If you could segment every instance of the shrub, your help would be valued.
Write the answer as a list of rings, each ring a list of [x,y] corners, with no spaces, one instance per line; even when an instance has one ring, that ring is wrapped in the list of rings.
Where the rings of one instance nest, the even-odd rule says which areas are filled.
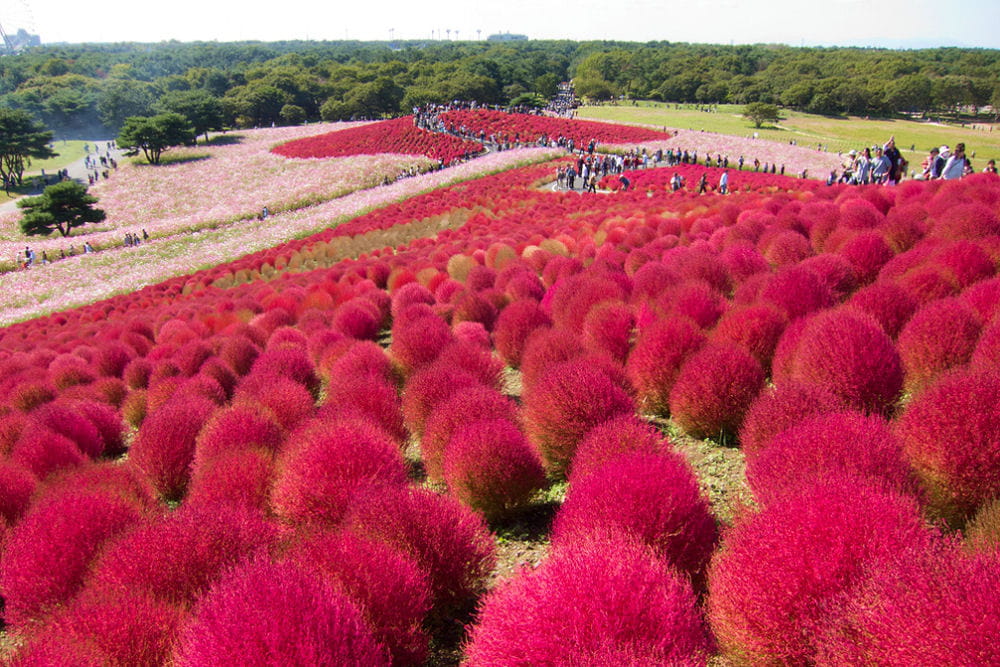
[[[447,443],[443,458],[443,475],[449,490],[460,502],[490,518],[495,518],[526,504],[534,492],[545,486],[545,475],[538,456],[516,425],[510,421],[502,419],[483,420],[470,416],[470,423],[457,429]]]
[[[1000,320],[983,329],[970,360],[970,367],[977,372],[1000,372]]]
[[[0,414],[0,454],[3,458],[9,456],[14,446],[21,437],[26,427],[30,424],[29,417],[18,411],[13,411],[4,414]]]
[[[307,573],[291,564],[277,564],[258,559],[238,567],[219,580],[200,603],[190,621],[180,634],[175,659],[178,666],[220,665],[237,667],[248,664],[345,665],[389,665],[387,650],[373,638],[357,603],[316,575]]]
[[[771,276],[761,290],[759,297],[760,302],[774,306],[792,320],[829,307],[833,304],[833,296],[829,288],[812,272],[802,267],[792,266],[781,270]]]
[[[868,284],[875,280],[883,265],[891,259],[894,253],[880,232],[861,232],[854,236],[840,247],[839,253],[845,257],[853,268],[858,282],[863,285]]]
[[[483,386],[479,380],[466,371],[446,365],[435,363],[416,372],[407,380],[402,396],[402,413],[406,427],[416,436],[421,436],[428,416],[437,406],[458,392],[474,387]]]
[[[106,591],[108,595],[134,595],[143,593],[170,604],[189,610],[225,570],[254,554],[265,553],[276,543],[277,530],[255,512],[229,505],[189,507],[184,504],[177,510],[134,527],[106,545],[92,569],[89,586],[97,590]]]
[[[965,543],[970,549],[987,554],[992,554],[1000,550],[1000,498],[995,498],[982,505],[966,526],[964,533]]]
[[[911,470],[904,460],[901,443],[882,418],[849,411],[840,411],[811,416],[781,432],[762,446],[746,452],[747,482],[759,503],[765,506],[782,501],[809,481],[847,472],[885,490],[899,493],[918,494],[918,486]]]
[[[305,571],[312,571],[329,579],[356,600],[376,639],[388,648],[393,664],[406,665],[424,664],[428,649],[428,639],[421,626],[431,607],[431,595],[427,577],[415,560],[384,543],[363,538],[350,532],[342,531],[337,533],[325,532],[313,533],[294,543],[284,557]]]
[[[124,424],[121,417],[117,411],[109,405],[95,401],[85,400],[79,400],[72,404],[73,409],[77,410],[96,427],[102,441],[101,447],[105,456],[118,456],[124,452]]]
[[[583,324],[582,336],[584,347],[593,353],[606,355],[620,364],[624,364],[631,348],[635,330],[635,315],[632,307],[624,303],[616,302],[598,304],[589,313]]]
[[[548,369],[557,364],[582,356],[585,352],[583,342],[577,333],[556,329],[537,329],[527,340],[521,356],[520,365],[523,386],[527,388],[535,384],[538,380]]]
[[[858,278],[852,264],[840,254],[824,253],[809,258],[798,265],[802,268],[806,269],[815,274],[830,291],[835,302],[839,302],[857,288]]]
[[[770,368],[772,358],[779,339],[787,323],[786,319],[782,313],[770,306],[760,305],[756,306],[747,306],[731,310],[723,316],[708,338],[712,343],[734,344],[744,348],[766,369]]]
[[[628,453],[641,453],[652,454],[666,451],[669,447],[659,432],[652,426],[634,414],[624,414],[601,423],[588,431],[580,442],[572,459],[568,477],[571,484],[591,474],[613,459]]]
[[[517,407],[513,402],[495,389],[481,386],[472,386],[455,393],[432,409],[428,416],[420,445],[422,459],[429,479],[436,482],[444,482],[444,455],[448,444],[456,430],[473,420],[501,419],[513,422],[517,419]]]
[[[744,348],[733,345],[712,343],[691,355],[681,368],[670,394],[670,411],[673,419],[687,434],[700,438],[736,434],[751,403],[764,386],[765,376],[760,364]]]
[[[262,405],[271,411],[283,429],[290,431],[315,413],[315,400],[312,394],[301,384],[290,379],[275,377],[264,378],[247,376],[238,386],[233,399],[233,405],[249,402],[251,406]]]
[[[0,460],[0,515],[1,523],[12,524],[16,523],[28,508],[33,494],[38,483],[37,478],[28,470],[19,464],[6,460]]]
[[[305,349],[299,348],[280,347],[266,349],[255,361],[251,369],[250,375],[265,378],[286,378],[302,384],[315,397],[318,393],[320,383],[313,364]]]
[[[152,364],[145,358],[139,357],[130,361],[124,370],[122,376],[129,388],[136,389],[143,389],[147,388],[153,368]]]
[[[704,664],[713,650],[689,583],[645,546],[620,536],[616,539],[586,541],[576,549],[559,550],[535,570],[524,569],[499,585],[483,602],[465,648],[469,667],[489,667],[514,664],[582,665],[587,664]],[[643,657],[636,662],[616,661],[622,656]],[[601,661],[614,656],[612,662]]]
[[[502,388],[503,376],[503,363],[488,350],[471,344],[455,341],[444,348],[434,363],[442,366],[451,367],[469,372],[483,384],[498,389]]]
[[[36,426],[29,426],[11,450],[10,460],[27,469],[39,479],[43,479],[58,471],[82,465],[87,459],[71,440],[48,429]]]
[[[7,624],[17,627],[43,615],[56,606],[69,601],[81,587],[86,573],[102,544],[139,520],[140,512],[128,503],[107,493],[94,491],[66,492],[59,498],[42,504],[28,512],[20,523],[13,527],[5,540],[4,556],[0,565],[0,589],[5,601],[4,617]]]
[[[407,307],[414,304],[420,303],[431,305],[435,305],[435,298],[431,291],[419,283],[411,282],[401,287],[392,294],[391,299],[391,314],[394,319],[398,318],[403,310]]]
[[[147,415],[148,409],[147,394],[146,390],[138,389],[130,392],[126,397],[121,406],[122,417],[126,423],[134,428],[139,428]]]
[[[196,471],[204,462],[225,452],[248,449],[256,447],[273,452],[277,451],[282,442],[284,434],[282,429],[268,409],[248,401],[239,404],[228,406],[214,412],[197,434],[192,470]]]
[[[32,412],[33,416],[38,423],[54,432],[71,440],[85,456],[95,459],[101,456],[105,450],[105,443],[98,428],[80,412],[64,401],[57,400],[41,406]]]
[[[345,420],[323,424],[299,434],[292,440],[278,458],[271,499],[275,514],[290,523],[324,523],[335,524],[341,519],[353,496],[370,487],[403,486],[407,484],[407,470],[398,446],[381,429],[360,420]]]
[[[390,359],[383,348],[371,341],[360,341],[352,344],[341,352],[329,367],[329,381],[334,382],[339,378],[372,377],[383,382],[395,385],[398,381]]]
[[[953,371],[926,388],[910,402],[898,422],[898,432],[903,442],[904,452],[920,477],[927,485],[934,503],[948,515],[969,516],[983,503],[1000,495],[1000,415],[996,408],[996,398],[1000,389],[1000,375],[989,373],[977,374],[964,371]]]
[[[860,289],[853,294],[847,304],[856,309],[869,314],[880,324],[890,338],[895,339],[917,308],[917,302],[908,292],[896,284],[888,282],[878,282]]]
[[[621,302],[627,298],[627,294],[617,282],[606,277],[587,273],[573,276],[562,281],[551,289],[552,295],[552,316],[555,326],[574,332],[579,332],[589,312],[597,305],[604,302]]]
[[[465,608],[485,589],[487,579],[495,564],[495,543],[483,520],[456,500],[425,489],[401,486],[370,491],[356,498],[344,519],[344,527],[360,536],[387,543],[415,560],[429,577],[435,612],[443,617],[454,611]]]
[[[961,298],[967,302],[978,314],[982,322],[991,322],[1000,311],[1000,278],[988,279],[975,284],[963,291]]]
[[[740,445],[747,457],[754,455],[778,434],[809,418],[838,410],[844,407],[842,401],[822,386],[789,380],[761,393],[753,402],[747,412],[739,434]]]
[[[370,376],[357,376],[349,378],[343,377],[327,386],[326,401],[317,414],[319,418],[325,420],[353,419],[370,422],[380,428],[398,445],[403,446],[407,439],[407,432],[402,418],[400,398],[394,386]]]
[[[755,664],[815,664],[818,643],[830,622],[829,608],[837,599],[865,581],[868,573],[904,548],[927,545],[930,536],[912,499],[881,491],[847,478],[829,478],[739,521],[723,537],[723,545],[710,564],[708,582],[708,619],[724,653]]]
[[[225,338],[219,350],[219,357],[232,368],[237,375],[245,375],[249,372],[260,353],[260,349],[255,343],[245,336],[236,335]]]
[[[905,372],[904,386],[907,391],[914,392],[922,388],[943,372],[951,368],[966,364],[971,358],[981,331],[981,324],[976,313],[959,298],[948,298],[926,304],[913,315],[899,334],[898,348]]]
[[[564,476],[579,442],[591,428],[618,415],[634,413],[634,406],[629,395],[606,374],[585,361],[573,360],[551,367],[525,394],[523,418],[527,434],[539,453],[548,472],[557,476]]]
[[[62,498],[66,493],[89,492],[103,492],[123,500],[143,512],[156,508],[158,499],[154,489],[144,477],[133,468],[114,461],[104,461],[97,463],[86,463],[78,467],[68,469],[52,475],[38,488],[32,502],[34,507]]]
[[[178,499],[184,494],[189,480],[190,470],[195,454],[197,436],[202,426],[216,406],[206,399],[193,398],[187,401],[173,400],[149,414],[143,422],[130,450],[128,462],[146,476],[161,495],[169,499]]]
[[[670,452],[650,453],[633,451],[610,460],[591,474],[575,480],[553,523],[551,537],[555,550],[574,549],[579,543],[609,528],[630,535],[653,548],[657,554],[695,582],[703,584],[705,571],[717,538],[717,530],[707,500],[703,497],[691,468],[680,455]]]
[[[446,345],[453,341],[453,335],[447,324],[439,317],[429,315],[402,322],[394,323],[392,331],[392,342],[389,349],[391,357],[406,376],[418,368],[432,362]]]
[[[903,374],[900,358],[892,342],[882,329],[870,316],[847,307],[818,314],[805,324],[794,353],[790,378],[823,386],[832,392],[848,406],[869,413],[887,415],[891,412],[902,388]]]
[[[269,510],[269,501],[274,472],[274,455],[272,451],[250,445],[235,449],[226,449],[213,456],[195,460],[187,496],[184,502],[188,507],[209,506],[221,503],[229,503],[263,512]]]
[[[668,414],[669,396],[681,367],[688,357],[703,345],[706,337],[695,324],[686,318],[671,317],[658,321],[640,330],[636,343],[628,358],[625,368],[628,379],[635,390],[639,407],[642,412],[663,415]]]
[[[996,273],[996,267],[990,255],[978,244],[970,240],[962,240],[950,244],[933,255],[932,261],[952,274],[959,287],[964,288],[991,277]]]

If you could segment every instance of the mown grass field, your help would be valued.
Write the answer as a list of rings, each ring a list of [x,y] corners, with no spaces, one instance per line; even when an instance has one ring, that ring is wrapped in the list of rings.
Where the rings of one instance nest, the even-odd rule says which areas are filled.
[[[83,147],[88,144],[93,148],[94,142],[79,140],[58,140],[53,143],[53,149],[57,153],[55,157],[43,160],[33,160],[24,173],[25,183],[23,187],[13,190],[9,194],[0,190],[0,204],[27,194],[34,194],[38,191],[33,189],[31,182],[32,177],[41,175],[43,169],[46,174],[52,174],[83,158],[87,154]]]
[[[891,136],[895,136],[897,145],[904,153],[913,169],[917,169],[931,147],[943,145],[953,146],[958,142],[964,142],[975,169],[980,172],[988,159],[1000,159],[1000,125],[981,123],[964,127],[906,120],[868,119],[857,117],[828,117],[782,109],[780,123],[756,130],[752,122],[742,117],[742,105],[718,105],[713,112],[699,111],[697,105],[679,105],[657,102],[640,101],[616,106],[589,106],[579,108],[578,116],[584,118],[719,133],[747,137],[758,131],[761,138],[783,142],[796,141],[800,146],[815,147],[820,143],[832,152],[843,152],[883,143]]]

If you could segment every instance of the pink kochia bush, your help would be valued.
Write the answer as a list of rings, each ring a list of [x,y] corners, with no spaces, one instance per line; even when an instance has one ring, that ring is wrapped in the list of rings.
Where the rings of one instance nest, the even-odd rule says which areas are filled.
[[[841,411],[812,416],[778,434],[761,447],[746,451],[747,481],[759,503],[765,506],[780,501],[814,479],[822,479],[832,474],[849,473],[892,492],[917,494],[916,479],[904,459],[900,441],[882,418],[849,411]]]
[[[231,571],[217,582],[200,602],[189,622],[181,633],[175,659],[177,665],[194,667],[208,664],[235,667],[249,664],[344,665],[389,665],[388,650],[375,640],[358,604],[345,593],[314,574],[306,572],[289,563],[275,563],[260,560],[247,563]]]
[[[320,423],[314,427],[293,437],[278,459],[272,496],[272,506],[279,517],[292,524],[315,522],[334,524],[340,520],[354,495],[371,487],[388,486],[402,487],[407,483],[407,471],[399,448],[384,431],[360,419]]]
[[[499,355],[511,366],[517,369],[520,365],[521,357],[528,338],[536,329],[550,327],[552,323],[550,318],[533,299],[523,299],[512,302],[501,311],[496,322],[492,333],[494,344]]]
[[[739,433],[740,446],[748,457],[762,448],[775,436],[785,430],[810,417],[837,410],[843,407],[842,401],[821,386],[803,382],[787,381],[759,394],[749,408]]]
[[[415,560],[429,578],[435,612],[441,616],[465,608],[485,589],[487,578],[496,563],[495,542],[483,519],[453,499],[428,490],[409,487],[387,487],[362,494],[353,502],[344,519],[343,526],[360,536],[386,543]]]
[[[527,434],[539,453],[548,472],[558,476],[565,475],[579,442],[592,427],[617,416],[634,412],[634,405],[629,395],[606,374],[585,361],[573,360],[552,367],[543,375],[536,385],[529,388],[524,398],[524,420]]]
[[[650,547],[671,565],[694,581],[703,583],[705,570],[717,539],[717,530],[706,499],[702,495],[692,470],[683,458],[673,452],[651,453],[636,452],[622,455],[609,461],[589,475],[573,482],[565,501],[557,513],[552,529],[552,541],[554,549],[573,549],[581,542],[604,530],[610,529],[629,534]]]
[[[526,504],[533,493],[545,486],[545,474],[539,457],[515,423],[504,419],[472,421],[456,430],[449,440],[444,453],[444,478],[450,492],[464,504],[490,518],[497,517]]]
[[[636,343],[626,362],[626,374],[636,393],[641,411],[661,415],[668,415],[670,393],[681,367],[688,357],[700,348],[705,342],[705,336],[693,321],[680,317],[670,317],[659,320],[640,330]]]
[[[622,455],[633,453],[655,454],[666,451],[670,447],[661,434],[651,425],[634,414],[624,414],[599,424],[587,432],[577,447],[572,460],[568,478],[571,483],[581,480],[602,467],[605,463]]]
[[[791,379],[813,383],[827,388],[850,407],[869,413],[890,414],[901,391],[903,382],[903,370],[899,355],[888,336],[870,316],[849,308],[842,308],[819,313],[805,324],[793,353]]]
[[[914,500],[873,488],[850,477],[831,477],[739,521],[723,537],[723,546],[711,562],[708,581],[708,618],[723,652],[753,664],[814,664],[819,643],[837,620],[830,607],[855,587],[864,584],[871,571],[909,548],[924,548],[934,535],[925,527]]]
[[[913,315],[899,334],[898,347],[905,373],[904,387],[911,392],[918,391],[943,372],[953,367],[967,363],[971,358],[981,331],[981,323],[976,312],[959,297],[936,300],[926,304]]]
[[[684,665],[704,665],[713,648],[689,583],[648,547],[627,536],[617,535],[581,542],[577,547],[557,551],[533,571],[525,568],[501,584],[483,601],[465,649],[468,667],[500,667],[513,664],[534,665],[657,664]]]
[[[0,591],[5,601],[4,618],[7,624],[17,627],[43,615],[55,606],[65,603],[79,590],[95,556],[106,542],[140,520],[141,512],[129,502],[104,491],[65,492],[57,498],[33,507],[6,537],[2,562],[0,566]]]
[[[764,386],[765,374],[758,361],[743,348],[732,344],[710,343],[690,357],[681,368],[670,394],[670,410],[672,418],[688,434],[700,438],[733,435],[737,433],[746,412],[754,399]]]
[[[1000,375],[993,373],[976,373],[965,371],[954,371],[945,375],[914,398],[898,421],[897,431],[903,443],[904,452],[919,476],[928,485],[932,500],[948,514],[971,515],[980,505],[1000,494],[1000,413],[997,409],[997,398],[1000,394]]]

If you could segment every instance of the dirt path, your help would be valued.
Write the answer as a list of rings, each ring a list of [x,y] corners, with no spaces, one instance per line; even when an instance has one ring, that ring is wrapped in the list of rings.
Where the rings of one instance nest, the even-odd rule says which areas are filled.
[[[68,172],[70,178],[84,184],[88,184],[88,173],[93,173],[94,169],[88,170],[85,165],[85,158],[82,158],[64,167]],[[119,149],[113,148],[107,151],[108,141],[102,140],[88,142],[91,148],[90,155],[94,156],[98,155],[95,151],[96,146],[101,148],[100,155],[108,155],[120,164],[124,158],[123,152]],[[4,212],[17,210],[17,202],[22,198],[19,197],[10,201],[0,204],[0,213]]]

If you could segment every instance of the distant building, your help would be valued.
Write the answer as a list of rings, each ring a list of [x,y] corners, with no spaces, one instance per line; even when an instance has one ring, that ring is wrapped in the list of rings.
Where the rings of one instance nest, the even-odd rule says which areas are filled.
[[[528,40],[528,36],[520,34],[512,34],[508,32],[506,33],[499,33],[488,36],[487,41],[494,41],[492,42],[501,41],[501,42],[508,41],[523,41]]]
[[[4,42],[3,51],[9,53],[17,53],[29,47],[37,46],[41,45],[40,36],[28,33],[25,29],[21,28],[13,35],[7,33],[0,26],[0,35],[2,35]]]

